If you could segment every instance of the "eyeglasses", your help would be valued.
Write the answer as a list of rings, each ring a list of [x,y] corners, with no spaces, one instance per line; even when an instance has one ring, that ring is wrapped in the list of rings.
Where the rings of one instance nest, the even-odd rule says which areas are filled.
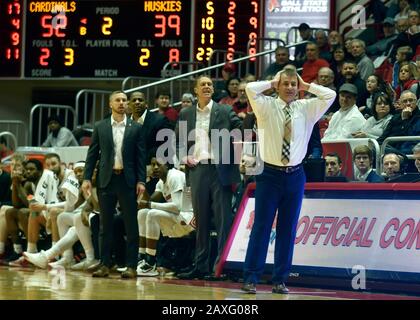
[[[412,98],[408,98],[410,99],[399,100],[402,102],[400,103],[406,104],[410,104],[416,102],[416,99]]]

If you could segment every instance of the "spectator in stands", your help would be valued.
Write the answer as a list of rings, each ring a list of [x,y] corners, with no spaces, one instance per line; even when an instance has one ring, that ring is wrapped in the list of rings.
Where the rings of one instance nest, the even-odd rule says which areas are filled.
[[[179,115],[177,110],[170,105],[171,96],[169,92],[157,92],[155,97],[155,101],[157,109],[158,112],[166,117],[169,121],[170,127],[174,128]],[[153,111],[155,110],[150,110]]]
[[[416,79],[419,80],[420,80],[420,54],[416,56]]]
[[[346,60],[351,58],[352,56],[352,41],[355,39],[352,37],[347,37],[344,42],[344,44]]]
[[[335,87],[339,86],[337,85],[344,82],[342,71],[343,64],[345,60],[345,50],[343,46],[334,46],[332,49],[332,60],[330,64],[330,67],[333,71],[335,76],[334,83]]]
[[[317,30],[315,33],[315,38],[316,44],[319,50],[319,56],[320,58],[325,60],[328,62],[330,62],[332,58],[331,52],[330,51],[331,49],[328,42],[328,38],[326,32],[323,30]]]
[[[394,115],[390,121],[384,132],[377,140],[380,145],[383,143],[386,138],[397,136],[415,136],[420,135],[420,112],[417,106],[417,99],[415,94],[410,91],[405,91],[401,94],[400,103],[403,108],[401,112]],[[393,143],[392,146],[387,146],[386,150],[398,151],[403,154],[408,154],[411,152],[414,142],[403,142]]]
[[[393,180],[403,174],[404,174],[404,169],[403,171],[404,163],[404,158],[400,154],[392,153],[388,153],[383,156],[382,160],[383,174],[385,181]]]
[[[356,105],[357,88],[353,84],[345,83],[339,88],[339,99],[340,109],[336,112],[335,112],[330,121],[327,129],[324,134],[322,141],[331,141],[335,140],[348,139],[352,137],[352,133],[360,130],[366,121]]]
[[[310,83],[315,81],[317,77],[319,69],[323,67],[329,67],[329,63],[324,59],[319,58],[319,49],[315,43],[311,42],[306,45],[306,60],[303,65],[302,78],[305,82],[309,82]]]
[[[338,31],[334,30],[333,30],[329,32],[328,37],[328,44],[330,48],[331,51],[333,47],[342,46],[344,45],[342,36],[341,35]]]
[[[359,145],[354,148],[353,153],[353,158],[354,164],[357,169],[357,173],[355,175],[355,180],[363,182],[376,183],[384,182],[383,177],[376,174],[372,167],[374,159],[372,150],[366,145]]]
[[[309,25],[305,23],[301,23],[298,28],[299,33],[302,41],[316,42],[312,35],[312,30]],[[301,67],[306,60],[306,43],[296,46],[295,53],[295,59],[296,67]]]
[[[0,139],[0,160],[5,157],[13,153],[13,152],[7,145],[7,141],[5,137],[3,136],[1,136]]]
[[[384,38],[372,44],[366,48],[366,53],[370,56],[379,56],[385,54],[387,54],[393,42],[397,37],[397,35],[395,27],[395,23],[393,18],[387,17],[383,22],[383,30]]]
[[[13,183],[12,187],[13,207],[9,208],[6,212],[7,228],[7,232],[13,244],[13,253],[9,258],[9,262],[19,259],[23,251],[21,240],[18,233],[19,229],[23,231],[26,239],[28,238],[29,198],[34,195],[36,188],[43,172],[43,165],[38,159],[30,159],[24,164],[25,168],[25,172],[13,170],[12,175]]]
[[[415,165],[419,173],[420,173],[420,143],[417,143],[412,150],[413,154],[413,157],[415,161]]]
[[[325,157],[325,163],[326,169],[325,173],[326,177],[332,177],[343,176],[341,171],[342,169],[342,161],[340,157],[337,153],[333,152],[334,153],[328,153]]]
[[[361,78],[366,81],[369,76],[373,74],[374,74],[375,70],[372,60],[366,55],[366,45],[364,41],[359,39],[354,39],[352,42],[352,54],[357,63],[357,67]]]
[[[393,67],[392,82],[392,87],[396,89],[399,84],[399,73],[400,65],[404,62],[410,62],[413,56],[413,50],[408,46],[404,46],[399,48],[396,51],[396,60]]]
[[[408,16],[401,16],[399,17],[394,17],[394,21],[396,22],[396,27],[398,34],[399,35],[403,34],[407,31],[408,31],[410,25],[409,23]]]
[[[374,107],[372,110],[372,116],[369,118],[367,120],[363,126],[360,131],[354,132],[352,134],[353,138],[369,138],[378,139],[383,133],[392,118],[394,113],[394,109],[392,101],[388,95],[384,92],[380,92],[375,96],[375,100],[373,102]]]
[[[366,104],[366,99],[370,96],[367,90],[365,81],[360,78],[358,69],[356,61],[350,60],[346,60],[343,64],[342,71],[343,79],[342,77],[343,82],[339,84],[340,85],[336,87],[340,87],[344,83],[350,83],[355,85],[357,89],[358,93],[356,100],[356,104],[359,106],[362,106]]]
[[[418,11],[416,10],[410,10],[408,15],[409,23],[409,28],[408,32],[411,34],[415,34],[419,32],[420,30],[419,26],[420,24],[420,15]]]
[[[359,111],[361,111],[363,115],[364,114],[366,118],[370,117],[373,113],[373,101],[379,93],[386,93],[391,97],[390,91],[387,85],[382,78],[377,75],[372,75],[370,76],[369,76],[366,82],[366,88],[370,95],[366,100],[366,103],[362,106],[359,107]]]
[[[179,238],[187,235],[194,230],[191,224],[194,217],[192,210],[188,212],[183,210],[183,192],[185,184],[185,175],[183,172],[173,168],[171,170],[169,165],[159,161],[159,175],[160,179],[153,194],[148,201],[141,200],[138,215],[138,220],[140,240],[139,252],[143,258],[138,264],[137,271],[137,276],[155,276],[159,275],[156,261],[157,245],[161,234],[173,238]],[[162,203],[161,198],[166,200]]]
[[[415,33],[412,33],[409,28],[410,27],[408,17],[404,16],[406,17],[402,17],[398,22],[396,18],[397,24],[397,30],[400,24],[401,26],[399,32],[400,30],[400,32],[394,42],[394,47],[391,53],[391,57],[394,57],[398,48],[405,46],[409,46],[410,47],[412,52],[416,52],[418,45],[420,45],[420,34],[419,32]],[[406,60],[412,60],[410,59],[412,58],[408,59]]]
[[[256,76],[253,74],[249,73],[247,74],[243,77],[243,81],[247,83],[251,82],[256,81]]]
[[[321,85],[329,88],[332,90],[336,91],[336,88],[334,84],[335,76],[333,70],[327,67],[322,67],[318,72],[317,80],[316,82]],[[339,110],[339,105],[338,98],[337,96],[330,108],[327,110],[326,115],[328,115],[331,117],[333,113]]]
[[[245,89],[247,83],[242,81],[239,85],[238,90],[238,101],[235,102],[232,107],[235,112],[238,116],[239,118],[244,119],[250,107],[248,100],[248,98],[246,94]]]
[[[8,204],[10,205],[5,204],[0,207],[0,265],[8,265],[9,261],[6,257],[6,243],[8,236],[7,230],[6,215],[6,210],[13,208],[12,203]],[[25,160],[25,156],[20,153],[14,153],[11,158],[11,163],[10,167],[11,171],[11,176],[19,174],[19,175],[23,175],[24,171],[24,167],[23,163]],[[21,249],[20,253],[23,251]]]
[[[375,23],[379,23],[384,20],[386,16],[387,8],[383,2],[382,0],[372,0],[367,4],[366,11],[366,17],[370,17],[372,14]]]
[[[228,95],[228,93],[226,89],[226,82],[230,79],[236,77],[236,68],[235,64],[228,62],[226,62],[222,69],[221,73],[222,75],[222,79],[214,81],[214,89],[213,100],[217,102],[218,102],[224,97]]]
[[[289,58],[289,49],[283,46],[278,46],[275,51],[275,62],[271,63],[267,68],[264,73],[262,78],[266,80],[268,76],[273,76],[283,69],[285,65],[290,64],[291,62]]]
[[[325,87],[327,87],[335,91],[334,80],[334,72],[328,67],[321,67],[323,68],[319,69],[316,82],[321,85]]]
[[[238,101],[238,87],[240,82],[240,78],[234,77],[232,78],[227,80],[226,83],[226,90],[228,94],[228,95],[222,98],[219,102],[221,104],[226,104],[232,106],[233,106],[234,103]]]
[[[182,95],[181,102],[181,109],[191,107],[196,103],[194,96],[190,93],[185,93]]]
[[[400,64],[398,84],[397,88],[395,90],[396,95],[396,99],[400,99],[401,92],[408,90],[413,92],[417,97],[420,93],[419,81],[415,79],[416,66],[411,62],[404,61]]]
[[[62,126],[61,120],[58,115],[51,115],[48,119],[48,128],[50,132],[46,140],[42,143],[41,147],[58,147],[75,146],[79,145],[72,132],[67,128]]]
[[[398,0],[398,11],[395,15],[395,18],[398,19],[401,17],[408,17],[409,12],[411,11],[411,0]],[[391,13],[392,12],[387,12],[387,15]]]
[[[132,111],[132,119],[142,125],[142,134],[144,138],[145,144],[146,158],[149,159],[156,154],[158,147],[164,143],[164,141],[158,141],[157,137],[158,131],[165,129],[172,128],[171,124],[169,119],[162,114],[158,112],[152,112],[149,110],[145,95],[143,92],[136,91],[131,94],[128,104]]]

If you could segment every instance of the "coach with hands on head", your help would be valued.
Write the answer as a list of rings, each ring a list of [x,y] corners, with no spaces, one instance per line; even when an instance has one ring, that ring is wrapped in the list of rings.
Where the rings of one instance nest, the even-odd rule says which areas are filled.
[[[300,212],[306,179],[302,164],[314,124],[320,119],[334,101],[336,94],[333,90],[313,83],[309,84],[302,80],[294,68],[287,68],[282,71],[271,81],[249,82],[245,90],[257,119],[261,158],[264,162],[264,168],[262,174],[256,176],[255,207],[255,217],[248,245],[244,267],[244,283],[242,290],[248,293],[256,293],[256,285],[264,270],[271,231],[276,212],[278,209],[273,275],[273,293],[289,293],[284,283],[288,277],[291,268],[297,221]],[[299,90],[308,91],[317,98],[295,100]],[[278,98],[266,96],[262,93],[271,87],[277,90]]]
[[[126,252],[127,270],[121,274],[122,278],[136,278],[136,270],[139,239],[137,217],[137,197],[144,192],[146,176],[145,146],[141,129],[141,125],[128,118],[125,113],[127,105],[127,95],[120,91],[115,91],[110,96],[110,106],[112,113],[111,117],[98,122],[95,125],[92,137],[92,141],[87,154],[84,179],[82,186],[84,192],[91,194],[92,187],[91,180],[97,161],[99,160],[97,176],[97,190],[100,209],[100,218],[102,238],[101,253],[101,260],[102,266],[92,276],[97,277],[105,277],[109,275],[111,264],[111,257],[113,226],[113,217],[118,200],[123,213],[123,218],[127,236],[127,248]]]

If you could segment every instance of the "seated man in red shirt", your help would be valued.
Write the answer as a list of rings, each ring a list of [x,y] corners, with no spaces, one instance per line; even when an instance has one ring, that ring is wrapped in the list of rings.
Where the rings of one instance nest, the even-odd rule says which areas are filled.
[[[304,81],[310,83],[316,81],[318,74],[319,69],[323,67],[329,67],[329,63],[326,60],[319,58],[319,48],[315,43],[311,42],[307,44],[306,49],[306,53],[307,59],[303,65],[302,78]]]

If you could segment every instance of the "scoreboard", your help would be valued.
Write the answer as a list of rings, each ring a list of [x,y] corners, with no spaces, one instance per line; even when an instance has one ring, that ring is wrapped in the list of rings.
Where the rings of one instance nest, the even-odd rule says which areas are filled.
[[[261,36],[261,0],[69,0],[65,1],[21,0],[0,0],[0,77],[19,78],[123,78],[128,76],[159,77],[166,62],[193,61],[206,62],[214,50],[223,50],[227,52],[227,60],[233,59],[235,52],[254,53],[253,39]]]

